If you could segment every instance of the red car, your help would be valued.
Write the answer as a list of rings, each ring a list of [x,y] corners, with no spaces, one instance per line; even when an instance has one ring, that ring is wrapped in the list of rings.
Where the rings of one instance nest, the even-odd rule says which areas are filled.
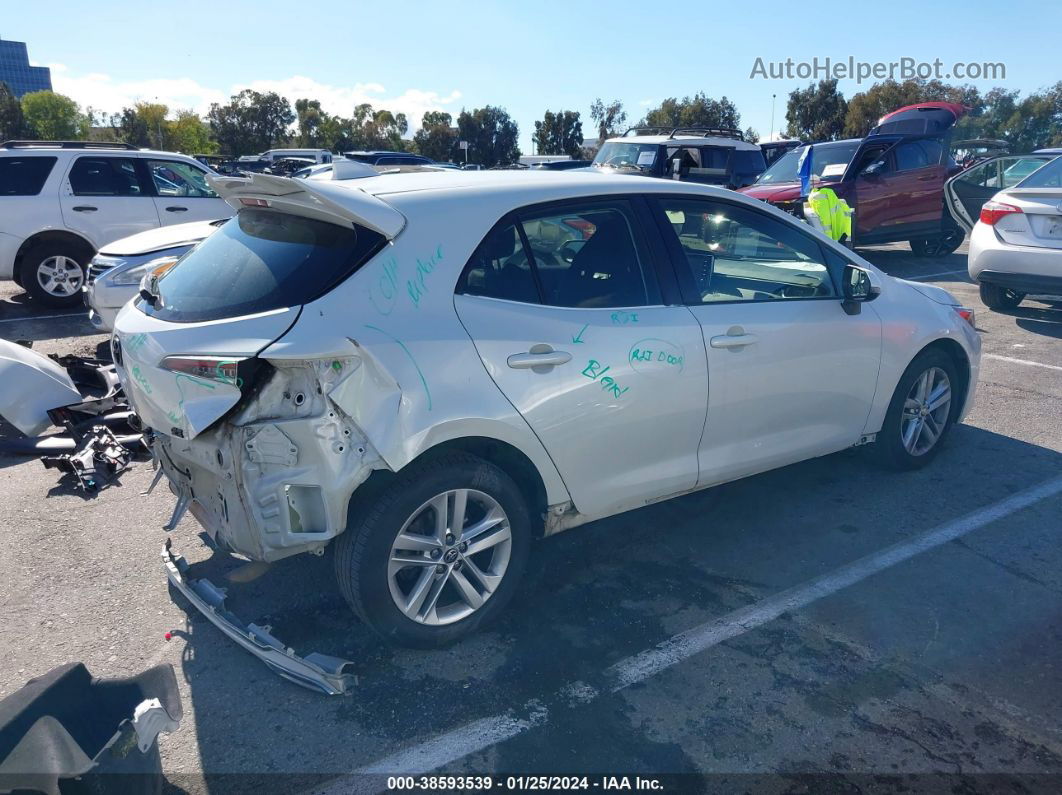
[[[951,128],[968,110],[962,105],[937,101],[906,106],[884,116],[866,138],[813,144],[812,171],[855,209],[852,246],[908,241],[914,254],[940,258],[955,251],[963,241],[964,233],[945,208],[943,188],[946,181],[961,170],[948,155],[948,139]],[[761,175],[755,184],[739,191],[802,216],[801,188],[797,168],[804,146],[784,155]]]

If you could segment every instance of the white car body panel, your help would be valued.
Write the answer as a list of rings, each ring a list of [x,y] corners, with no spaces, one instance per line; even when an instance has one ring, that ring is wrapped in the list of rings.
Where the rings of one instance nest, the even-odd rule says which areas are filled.
[[[245,318],[185,324],[148,319],[133,303],[121,311],[116,326],[125,361],[119,370],[137,408],[160,433],[164,469],[177,493],[191,497],[184,469],[194,485],[196,518],[232,548],[253,558],[269,560],[321,547],[345,528],[348,498],[374,469],[399,470],[439,443],[473,437],[503,441],[525,454],[543,479],[548,507],[547,533],[690,490],[849,446],[880,429],[900,374],[925,345],[944,339],[961,345],[976,381],[980,342],[945,291],[922,290],[883,274],[856,255],[819,235],[820,242],[870,272],[882,293],[851,317],[834,301],[636,308],[637,322],[616,322],[622,310],[562,309],[453,294],[459,275],[480,241],[505,212],[539,202],[606,194],[669,193],[699,194],[739,202],[810,233],[804,225],[768,205],[722,189],[632,176],[604,180],[590,173],[441,172],[433,174],[401,174],[342,183],[263,177],[213,180],[232,205],[256,196],[285,211],[345,223],[354,220],[384,233],[391,242],[340,285],[302,307]],[[221,421],[214,422],[238,396],[235,388],[191,398],[197,414],[177,427],[185,437],[166,435],[166,422],[180,398],[172,373],[157,368],[164,355],[258,356],[276,368],[276,378]],[[509,367],[508,357],[544,343],[574,356],[545,373]],[[704,342],[740,323],[762,335],[759,350],[717,350]],[[645,339],[683,364],[652,361],[644,371],[632,365],[631,351]],[[135,365],[146,378],[151,395],[129,369]],[[810,317],[813,328],[796,334],[793,328]],[[308,395],[304,406],[291,405],[294,392]],[[797,414],[796,427],[785,427],[787,410]],[[130,340],[141,334],[147,339],[128,351]]]
[[[21,345],[0,339],[0,415],[27,436],[38,436],[52,424],[46,413],[51,409],[79,403],[84,399],[65,369],[51,359]]]

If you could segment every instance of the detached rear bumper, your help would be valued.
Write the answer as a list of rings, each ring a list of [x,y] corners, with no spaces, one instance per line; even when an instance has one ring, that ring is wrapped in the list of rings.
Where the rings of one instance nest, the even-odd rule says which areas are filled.
[[[188,565],[183,557],[172,553],[168,542],[161,553],[170,583],[175,587],[221,631],[284,678],[302,686],[330,695],[347,694],[357,681],[350,661],[314,652],[303,657],[298,656],[270,633],[269,628],[243,623],[225,607],[225,591],[205,579],[191,580],[187,578]]]

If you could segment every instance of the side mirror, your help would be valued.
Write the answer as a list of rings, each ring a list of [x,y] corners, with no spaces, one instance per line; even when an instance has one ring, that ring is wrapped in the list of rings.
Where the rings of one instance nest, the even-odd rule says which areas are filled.
[[[879,285],[875,284],[870,272],[864,269],[848,263],[844,269],[842,280],[843,296],[842,307],[847,314],[852,315],[859,314],[861,310],[861,304],[875,299],[882,293]]]
[[[878,160],[873,162],[863,169],[862,175],[869,176],[880,176],[885,171],[886,165],[885,160]]]

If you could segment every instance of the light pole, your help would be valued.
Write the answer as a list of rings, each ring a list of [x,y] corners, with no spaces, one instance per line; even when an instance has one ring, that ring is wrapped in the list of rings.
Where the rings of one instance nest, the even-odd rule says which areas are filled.
[[[771,122],[770,139],[773,140],[774,130],[775,108],[775,102],[776,94],[772,93],[772,99]]]

